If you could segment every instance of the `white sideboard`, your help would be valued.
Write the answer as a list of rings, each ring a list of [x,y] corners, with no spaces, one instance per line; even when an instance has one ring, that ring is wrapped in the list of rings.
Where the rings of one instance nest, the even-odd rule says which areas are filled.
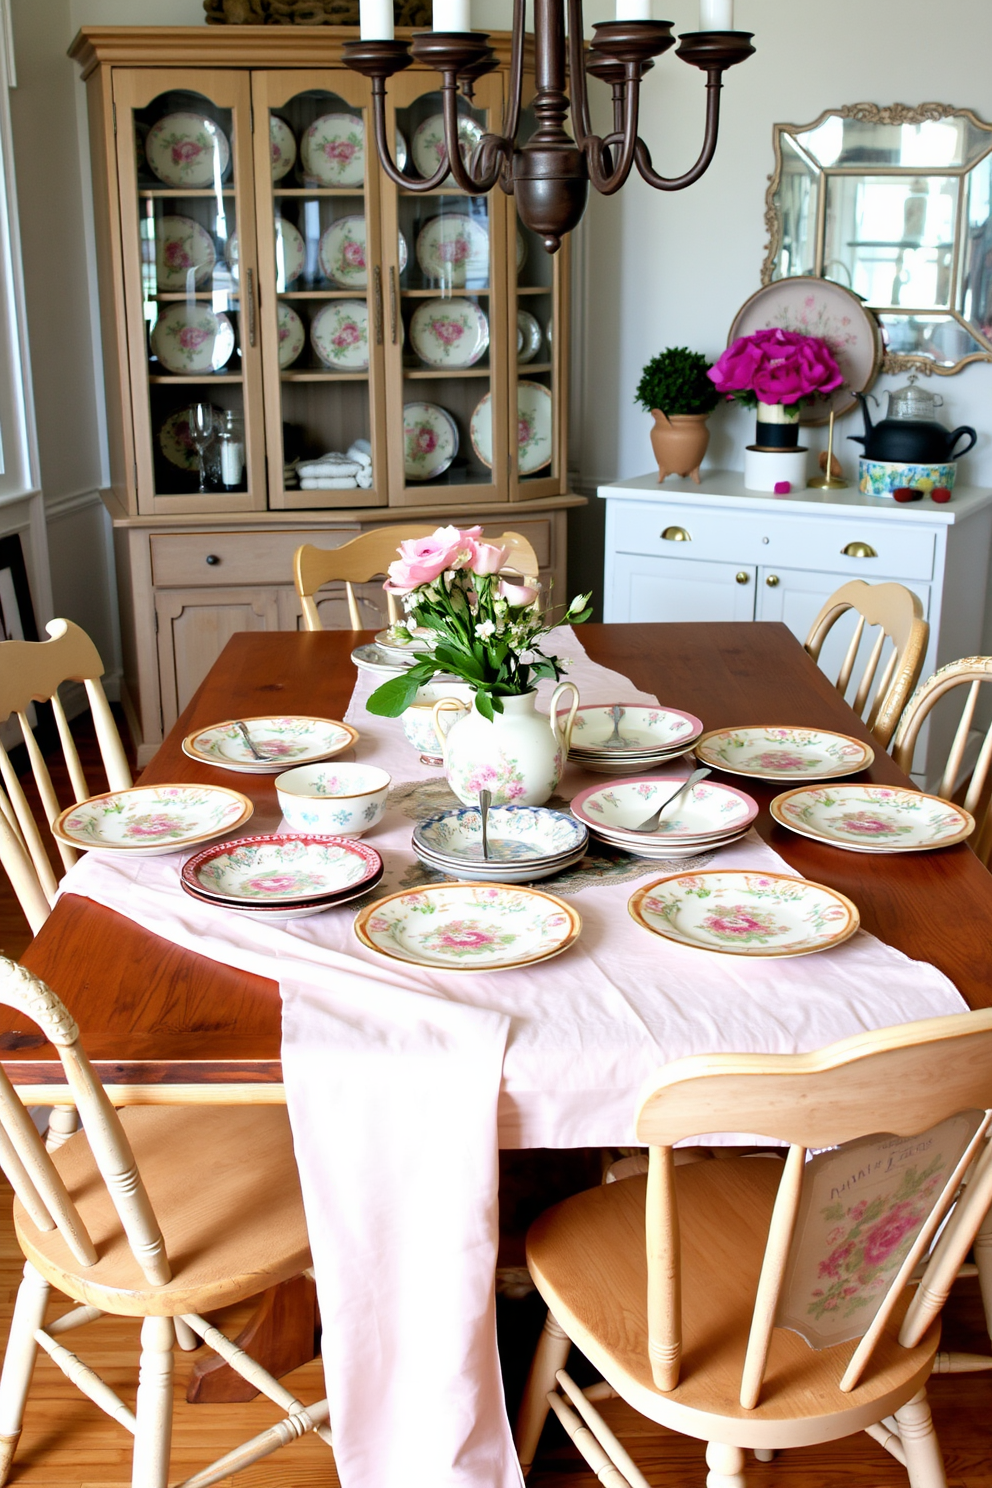
[[[902,582],[919,596],[932,629],[923,677],[948,661],[981,651],[992,532],[992,492],[958,486],[950,503],[939,506],[929,499],[907,504],[861,494],[855,487],[839,491],[802,490],[782,496],[746,491],[741,471],[708,473],[699,487],[687,479],[670,479],[660,486],[656,473],[601,487],[597,494],[607,502],[603,618],[608,622],[722,621],[781,621],[803,642],[822,604],[841,584],[853,578]],[[937,714],[933,730],[917,752],[915,775],[932,777],[949,731]],[[843,626],[837,626],[820,661],[834,675],[846,642]]]

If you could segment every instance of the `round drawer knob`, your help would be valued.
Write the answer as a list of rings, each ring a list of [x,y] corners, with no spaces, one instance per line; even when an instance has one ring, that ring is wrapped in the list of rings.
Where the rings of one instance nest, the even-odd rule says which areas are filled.
[[[219,556],[213,553],[206,555],[205,561],[208,566],[215,566],[220,564],[221,560]]]
[[[779,585],[780,579],[778,575],[771,574],[766,577],[766,585],[773,588]]]
[[[749,582],[750,574],[745,571],[739,571],[736,576],[736,581],[738,584],[745,585]]]

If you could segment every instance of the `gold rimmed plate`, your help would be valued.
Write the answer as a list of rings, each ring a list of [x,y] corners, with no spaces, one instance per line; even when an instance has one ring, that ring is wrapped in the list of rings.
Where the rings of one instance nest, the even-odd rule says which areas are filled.
[[[780,958],[801,956],[837,947],[856,933],[860,922],[857,907],[842,894],[822,884],[778,873],[709,870],[700,872],[671,875],[637,889],[628,902],[629,913],[644,929],[665,939],[690,948],[750,958]]]
[[[168,785],[142,786],[93,796],[63,811],[52,825],[54,837],[77,849],[127,853],[131,856],[149,856],[184,851],[240,828],[253,815],[253,803],[239,792],[215,785]]]
[[[414,890],[394,893],[362,909],[354,920],[354,932],[363,945],[389,958],[432,970],[459,973],[500,971],[533,965],[559,955],[575,942],[581,931],[581,917],[569,904],[547,893],[520,885],[465,882],[427,886]]]
[[[271,757],[263,762],[254,758],[236,720],[229,720],[194,731],[183,740],[183,753],[198,762],[241,773],[274,774],[284,771],[287,767],[323,761],[351,748],[361,737],[356,729],[337,720],[295,715],[265,715],[241,719],[258,751]]]
[[[777,796],[770,805],[771,816],[781,825],[811,839],[849,850],[882,854],[894,854],[934,850],[961,843],[975,831],[975,820],[967,810],[941,798],[906,787],[857,784],[800,787]]]
[[[692,748],[700,762],[728,773],[773,781],[798,782],[844,777],[868,768],[874,760],[874,750],[861,740],[829,730],[776,725],[760,725],[712,730],[702,735]]]

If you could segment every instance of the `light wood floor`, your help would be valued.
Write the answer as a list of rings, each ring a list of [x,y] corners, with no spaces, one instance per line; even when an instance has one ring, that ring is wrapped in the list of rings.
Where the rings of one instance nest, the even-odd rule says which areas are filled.
[[[18,1454],[8,1482],[14,1488],[127,1488],[131,1438],[73,1388],[43,1353],[35,1373]],[[933,1411],[945,1458],[949,1488],[992,1488],[992,1374],[937,1378],[930,1383]],[[908,1488],[905,1471],[864,1435],[826,1446],[792,1451],[767,1464],[749,1462],[748,1488]],[[189,1371],[198,1355],[177,1355],[172,1476],[177,1482],[279,1418],[275,1407],[263,1400],[246,1405],[187,1405],[184,1394]],[[703,1488],[706,1474],[702,1444],[650,1425],[615,1401],[602,1409],[654,1488]],[[74,1333],[66,1343],[106,1379],[132,1405],[137,1385],[138,1324],[107,1318]],[[312,1434],[226,1483],[249,1488],[339,1488],[331,1452]],[[499,1301],[499,1332],[511,1411],[543,1316],[538,1298]],[[529,1488],[595,1488],[596,1482],[554,1421],[547,1428]],[[959,1283],[945,1315],[945,1346],[977,1352],[990,1350],[975,1281]],[[5,1343],[22,1264],[12,1229],[10,1191],[0,1178],[0,1349]],[[0,873],[0,945],[7,955],[20,956],[31,937],[15,899]],[[316,1360],[284,1381],[305,1402],[324,1395],[321,1367]],[[83,724],[74,725],[91,790],[100,791],[98,759]],[[245,1314],[242,1308],[216,1319],[231,1336]],[[581,1379],[581,1361],[571,1369]]]

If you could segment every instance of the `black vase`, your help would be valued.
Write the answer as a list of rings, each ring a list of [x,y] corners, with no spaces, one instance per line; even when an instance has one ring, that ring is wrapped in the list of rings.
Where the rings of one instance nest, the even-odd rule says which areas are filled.
[[[782,404],[766,404],[758,402],[755,443],[757,447],[765,449],[792,449],[798,446],[800,428],[798,413],[791,417],[787,416]]]

